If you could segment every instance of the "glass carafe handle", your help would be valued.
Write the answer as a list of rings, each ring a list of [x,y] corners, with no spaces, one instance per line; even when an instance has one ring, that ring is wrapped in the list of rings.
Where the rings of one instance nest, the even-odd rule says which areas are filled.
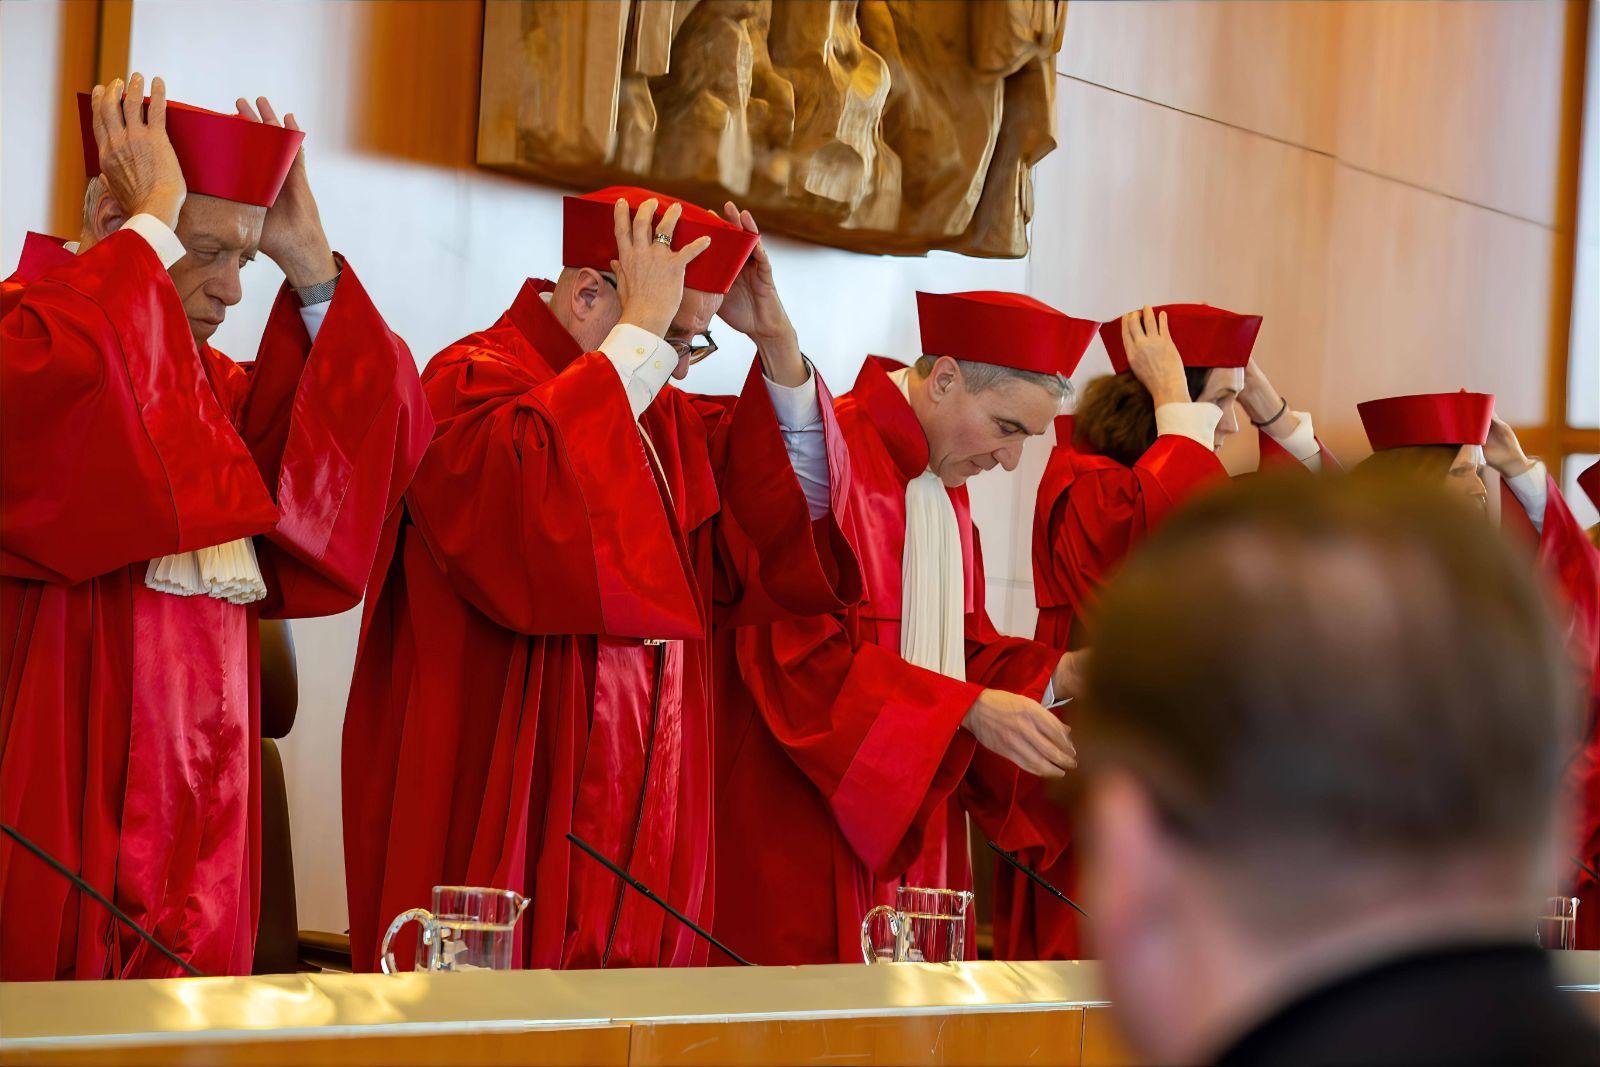
[[[422,927],[419,935],[422,939],[422,946],[429,948],[428,957],[431,962],[433,955],[431,948],[436,932],[435,920],[432,913],[423,908],[412,908],[398,915],[390,925],[383,939],[380,954],[380,967],[383,974],[394,974],[398,972],[391,948],[392,942],[406,922],[416,921]]]
[[[862,922],[860,934],[863,959],[866,964],[874,964],[882,961],[872,935],[872,921],[881,914],[887,916],[889,930],[895,941],[890,946],[890,960],[894,959],[899,933],[900,916],[893,907],[886,905],[877,905],[868,911]]]

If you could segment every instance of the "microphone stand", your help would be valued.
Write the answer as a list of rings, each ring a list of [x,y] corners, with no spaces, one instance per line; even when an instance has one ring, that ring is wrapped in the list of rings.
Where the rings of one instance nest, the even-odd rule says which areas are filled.
[[[1050,894],[1073,909],[1086,919],[1090,918],[1087,912],[1070,898],[1041,876],[1032,868],[1018,859],[1014,853],[1001,848],[993,842],[989,840],[988,847],[1010,864]]]
[[[756,966],[751,962],[738,954],[628,873],[575,834],[568,832],[566,838],[605,867],[627,885],[664,910],[703,939],[739,964],[745,966]]]
[[[17,842],[21,846],[106,909],[116,919],[129,928],[166,958],[180,967],[189,975],[195,977],[206,977],[201,972],[162,943],[82,878],[10,825],[0,822],[0,830]]]

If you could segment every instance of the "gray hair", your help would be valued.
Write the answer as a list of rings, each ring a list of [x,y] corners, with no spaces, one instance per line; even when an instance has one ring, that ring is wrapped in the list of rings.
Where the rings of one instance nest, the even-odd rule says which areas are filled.
[[[1064,375],[1028,371],[990,363],[955,359],[966,387],[973,392],[981,392],[1007,381],[1021,381],[1042,388],[1059,402],[1071,398],[1073,391],[1069,379]],[[939,355],[925,354],[918,358],[914,366],[920,378],[929,376]]]
[[[82,223],[84,230],[92,228],[95,209],[98,202],[108,189],[107,181],[103,175],[97,175],[89,180],[84,194],[82,210]]]

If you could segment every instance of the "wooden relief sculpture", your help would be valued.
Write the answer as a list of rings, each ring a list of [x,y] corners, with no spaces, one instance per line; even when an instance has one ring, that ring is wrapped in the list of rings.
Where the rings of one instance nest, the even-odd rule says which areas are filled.
[[[574,188],[643,183],[714,207],[730,198],[756,212],[764,228],[866,253],[919,254],[937,248],[990,257],[1019,257],[1027,253],[1026,226],[1032,211],[1031,168],[1053,147],[1054,64],[1065,23],[1065,2],[1049,0],[489,0],[485,19],[477,162]]]

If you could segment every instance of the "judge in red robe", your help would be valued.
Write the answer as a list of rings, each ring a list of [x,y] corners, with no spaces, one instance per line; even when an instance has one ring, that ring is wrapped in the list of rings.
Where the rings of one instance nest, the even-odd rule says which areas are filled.
[[[1013,293],[917,294],[924,355],[913,368],[869,357],[852,390],[834,405],[851,460],[849,489],[835,498],[865,574],[866,600],[858,609],[740,629],[736,643],[748,699],[719,704],[717,826],[720,847],[717,934],[758,964],[860,961],[860,924],[869,907],[893,901],[897,885],[966,890],[971,886],[968,816],[1005,848],[1037,840],[1017,804],[1018,768],[1059,777],[1076,762],[1065,726],[1039,703],[1067,676],[1064,656],[1055,646],[997,634],[985,611],[982,553],[965,486],[968,477],[996,466],[1015,469],[1024,440],[1045,432],[1095,326]]]
[[[1600,658],[1597,658],[1595,684],[1591,685],[1590,700],[1591,712],[1585,735],[1585,742],[1573,763],[1571,778],[1580,807],[1580,827],[1577,856],[1584,864],[1575,873],[1573,892],[1580,900],[1577,927],[1577,948],[1585,950],[1600,949],[1600,811]],[[1600,462],[1596,462],[1578,476],[1578,483],[1596,508],[1600,510]],[[1589,529],[1590,544],[1597,545],[1598,525]]]
[[[1362,472],[1397,473],[1437,480],[1488,505],[1488,493],[1481,473],[1486,466],[1499,473],[1498,523],[1514,538],[1530,548],[1561,608],[1570,655],[1588,688],[1590,713],[1570,766],[1569,780],[1577,793],[1576,857],[1593,867],[1600,838],[1600,799],[1594,788],[1600,763],[1600,728],[1596,720],[1600,690],[1600,553],[1572,514],[1544,462],[1527,457],[1510,426],[1493,414],[1493,395],[1462,392],[1392,397],[1363,403],[1358,408],[1374,454],[1361,464]],[[1582,902],[1599,909],[1593,876],[1579,869],[1560,888],[1570,887],[1580,898],[1578,929],[1583,947],[1594,948],[1595,920],[1585,913]]]
[[[1057,440],[1037,492],[1033,531],[1033,565],[1039,614],[1035,638],[1075,650],[1087,644],[1082,620],[1130,550],[1183,499],[1226,476],[1216,454],[1227,437],[1240,430],[1240,406],[1258,431],[1262,468],[1337,469],[1337,463],[1316,440],[1310,414],[1291,410],[1251,354],[1262,319],[1204,305],[1167,305],[1128,314],[1099,328],[1115,373],[1090,382],[1074,416],[1057,419]],[[1009,867],[996,868],[995,956],[1004,959],[1077,959],[1083,952],[1077,913]],[[1078,879],[1068,812],[1048,806],[1034,815],[1062,850],[1061,859],[1042,872],[1047,881],[1071,894]]]
[[[703,926],[712,921],[712,637],[727,624],[836,610],[857,595],[858,573],[828,509],[829,483],[844,483],[827,393],[802,357],[748,212],[725,218],[640,189],[615,188],[565,200],[564,268],[556,282],[529,281],[497,323],[444,349],[423,375],[439,430],[376,569],[344,730],[344,821],[353,959],[359,969],[374,969],[385,924],[404,908],[428,905],[431,885],[458,882],[512,889],[532,897],[513,955],[523,967],[671,966],[705,962],[706,944],[568,843],[574,832]],[[667,383],[713,349],[708,327],[713,314],[756,342],[759,355],[739,397],[697,397]]]
[[[420,458],[431,428],[411,355],[375,309],[350,265],[330,252],[298,152],[302,133],[280,127],[263,99],[266,123],[167,104],[158,78],[146,116],[140,75],[132,76],[124,102],[120,79],[85,102],[92,184],[77,246],[30,234],[17,270],[0,288],[0,418],[3,633],[0,637],[0,817],[74,870],[190,965],[207,975],[249,974],[257,921],[259,848],[257,618],[332,614],[357,604],[385,521]],[[0,975],[7,979],[159,977],[184,973],[8,837],[0,840]],[[206,342],[240,294],[240,269],[259,248],[287,275],[253,364],[234,364]]]

